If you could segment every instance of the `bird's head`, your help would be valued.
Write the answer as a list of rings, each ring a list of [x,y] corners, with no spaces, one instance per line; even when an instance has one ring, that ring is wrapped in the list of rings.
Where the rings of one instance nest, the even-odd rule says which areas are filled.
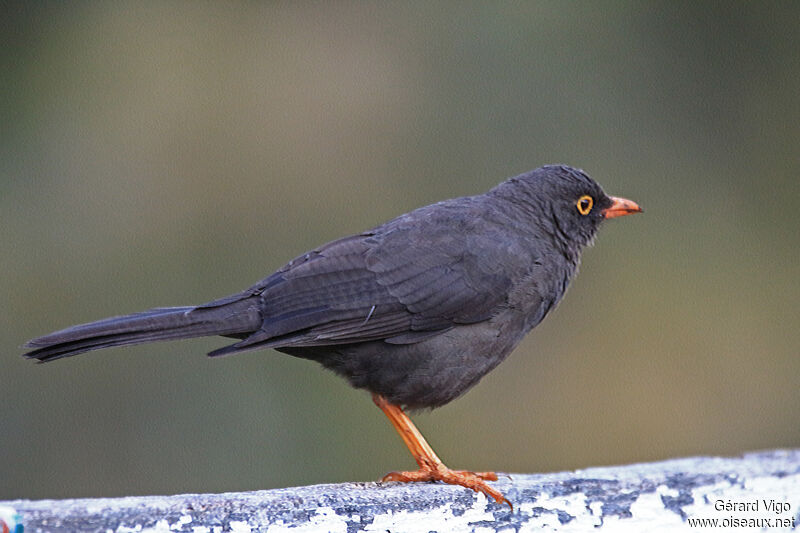
[[[580,169],[562,165],[547,165],[508,180],[492,190],[509,200],[526,207],[529,215],[534,218],[536,223],[570,249],[581,248],[592,242],[601,223],[607,219],[642,212],[641,208],[633,201],[618,197],[608,196],[596,182]]]

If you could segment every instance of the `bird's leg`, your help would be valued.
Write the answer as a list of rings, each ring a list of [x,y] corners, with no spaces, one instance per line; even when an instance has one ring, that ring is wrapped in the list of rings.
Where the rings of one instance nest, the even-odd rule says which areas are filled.
[[[494,481],[498,479],[494,472],[484,472],[454,471],[443,464],[419,431],[400,407],[391,403],[382,396],[377,394],[373,394],[373,401],[386,415],[405,443],[420,468],[416,471],[400,472],[392,472],[383,477],[381,481],[398,481],[402,482],[423,481],[440,481],[450,484],[459,485],[484,494],[492,498],[498,503],[506,503],[513,509],[512,504],[497,490],[489,486],[485,481]]]

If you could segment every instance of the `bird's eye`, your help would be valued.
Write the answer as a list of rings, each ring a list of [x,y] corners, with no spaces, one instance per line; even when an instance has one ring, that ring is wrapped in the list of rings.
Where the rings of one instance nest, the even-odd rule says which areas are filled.
[[[582,195],[578,200],[576,204],[578,210],[581,215],[587,215],[591,211],[593,204],[593,198],[588,195]]]

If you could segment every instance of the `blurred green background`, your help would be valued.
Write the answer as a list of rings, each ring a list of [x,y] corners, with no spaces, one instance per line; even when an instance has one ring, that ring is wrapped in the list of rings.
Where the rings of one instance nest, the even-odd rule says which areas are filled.
[[[503,179],[546,163],[563,162],[584,168],[610,192],[639,201],[646,214],[607,223],[563,303],[506,361],[461,400],[415,419],[441,457],[452,467],[513,472],[538,472],[702,454],[736,454],[748,450],[800,446],[800,53],[800,2],[290,3],[24,3],[2,7],[0,182],[0,302],[0,499],[233,491],[350,480],[375,480],[388,471],[415,466],[402,443],[370,398],[314,364],[268,350],[212,361],[203,354],[230,341],[203,339],[109,350],[40,366],[20,358],[25,340],[70,325],[157,306],[196,304],[243,289],[310,248],[444,198],[481,193]]]

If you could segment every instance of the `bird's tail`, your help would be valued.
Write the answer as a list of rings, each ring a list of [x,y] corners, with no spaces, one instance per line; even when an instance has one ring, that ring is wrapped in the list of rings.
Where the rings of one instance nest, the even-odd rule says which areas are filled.
[[[110,318],[61,330],[29,341],[24,347],[33,349],[24,356],[44,362],[75,355],[85,352],[109,347],[139,344],[157,341],[216,335],[241,336],[258,329],[261,324],[260,312],[254,302],[246,298],[219,305],[187,307],[157,308],[134,314]]]

